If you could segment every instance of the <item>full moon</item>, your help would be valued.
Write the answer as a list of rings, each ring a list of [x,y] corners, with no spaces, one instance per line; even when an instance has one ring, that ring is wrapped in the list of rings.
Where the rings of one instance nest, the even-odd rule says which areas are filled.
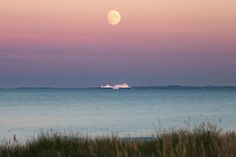
[[[115,25],[119,24],[121,20],[121,16],[119,12],[116,10],[112,10],[108,12],[107,17],[108,21],[111,25]]]

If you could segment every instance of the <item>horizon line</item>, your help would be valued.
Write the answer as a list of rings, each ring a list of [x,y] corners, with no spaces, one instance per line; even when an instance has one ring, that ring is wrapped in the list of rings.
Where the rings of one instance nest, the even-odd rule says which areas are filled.
[[[169,84],[171,85],[153,85],[137,86],[131,86],[131,88],[236,88],[236,85],[173,85]],[[24,86],[20,87],[0,87],[0,89],[96,89],[94,88],[99,89],[101,88],[98,86],[79,87],[61,87],[39,86],[34,87],[32,86]]]

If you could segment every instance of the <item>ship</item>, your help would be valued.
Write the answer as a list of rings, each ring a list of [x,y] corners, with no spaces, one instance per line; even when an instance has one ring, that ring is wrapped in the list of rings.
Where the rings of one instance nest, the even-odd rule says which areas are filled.
[[[124,83],[120,84],[118,84],[112,85],[108,84],[100,86],[100,88],[107,89],[130,89],[131,88],[128,84]]]
[[[113,86],[109,84],[104,85],[100,86],[100,88],[109,89],[113,89]]]

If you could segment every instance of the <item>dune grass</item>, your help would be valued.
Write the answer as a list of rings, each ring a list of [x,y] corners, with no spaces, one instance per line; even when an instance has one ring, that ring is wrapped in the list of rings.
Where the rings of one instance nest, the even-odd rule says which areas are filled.
[[[14,145],[4,144],[0,146],[0,157],[236,157],[236,132],[222,132],[213,125],[204,123],[192,130],[185,129],[175,130],[173,129],[166,132],[158,133],[154,136],[150,138],[128,138],[108,137],[98,138],[80,137],[76,135],[68,135],[57,133],[42,133],[37,139],[33,139],[23,144],[18,144]]]

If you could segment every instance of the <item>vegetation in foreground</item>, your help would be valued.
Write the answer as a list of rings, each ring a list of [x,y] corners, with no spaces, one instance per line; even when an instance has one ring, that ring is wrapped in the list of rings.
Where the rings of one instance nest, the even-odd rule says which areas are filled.
[[[142,138],[138,139],[132,138],[128,139],[113,137],[93,138],[84,138],[73,135],[62,135],[58,133],[50,133],[42,134],[39,138],[31,140],[24,144],[18,144],[14,145],[4,144],[0,146],[0,157],[236,157],[236,132],[222,132],[212,125],[203,123],[203,124],[190,131],[186,129],[178,130],[172,130],[168,132],[163,132],[159,135],[158,133],[151,138],[144,139]]]

